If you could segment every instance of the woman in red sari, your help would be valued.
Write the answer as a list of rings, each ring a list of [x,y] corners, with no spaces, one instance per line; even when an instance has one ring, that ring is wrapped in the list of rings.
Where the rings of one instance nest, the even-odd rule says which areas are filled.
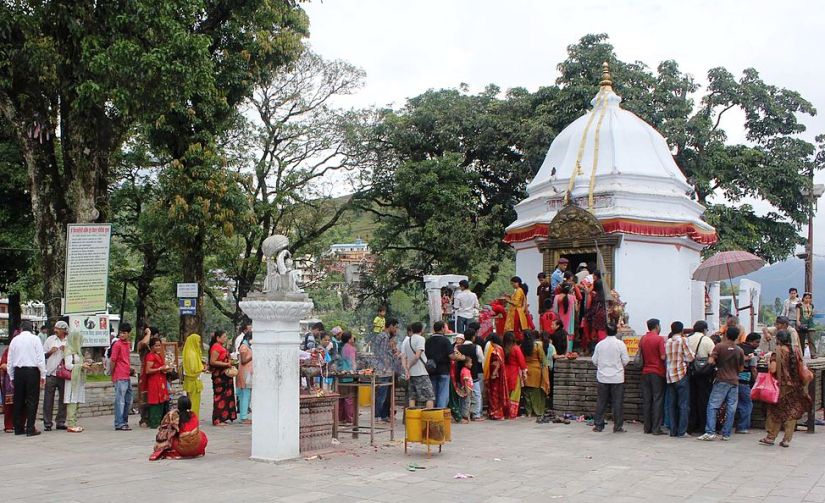
[[[511,332],[505,332],[504,339],[505,369],[508,395],[507,404],[505,408],[505,416],[510,419],[514,419],[518,417],[519,405],[522,387],[527,371],[527,367],[526,360],[522,351],[516,342],[515,334]]]
[[[0,358],[0,398],[2,402],[4,422],[4,433],[14,433],[13,412],[13,402],[14,388],[8,372],[8,362],[9,346],[7,346]],[[12,338],[16,335],[16,331],[12,336]]]
[[[181,396],[178,401],[178,408],[166,414],[158,430],[154,452],[150,457],[150,461],[161,459],[175,459],[199,457],[205,455],[205,450],[208,443],[208,439],[205,433],[199,430],[199,420],[197,414],[191,410],[191,401],[188,396]]]
[[[227,376],[226,370],[233,368],[228,351],[225,347],[227,340],[227,335],[225,331],[219,330],[214,333],[210,342],[209,361],[212,375],[213,391],[213,408],[212,421],[214,426],[223,426],[228,421],[236,421],[237,413],[233,377],[237,372]]]
[[[588,292],[582,324],[583,332],[581,345],[584,352],[591,353],[590,346],[604,339],[607,335],[606,329],[607,325],[607,302],[601,275],[597,270],[593,274],[593,288]]]
[[[487,393],[489,418],[493,420],[500,420],[505,418],[504,410],[508,399],[506,377],[504,365],[505,357],[501,339],[497,334],[493,334],[489,338],[485,359],[484,370],[484,386]]]
[[[150,428],[156,428],[160,426],[161,421],[168,409],[169,395],[166,373],[171,370],[170,366],[166,365],[162,342],[159,338],[152,338],[149,343],[150,353],[146,355],[144,367],[148,409],[148,424]]]

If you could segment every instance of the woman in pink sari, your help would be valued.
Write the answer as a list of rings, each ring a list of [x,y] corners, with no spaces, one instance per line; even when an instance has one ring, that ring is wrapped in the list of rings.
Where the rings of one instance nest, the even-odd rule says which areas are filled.
[[[576,312],[577,300],[570,283],[563,283],[561,287],[561,292],[555,295],[552,310],[561,322],[563,330],[567,333],[567,352],[572,352],[576,323]]]
[[[356,363],[356,349],[355,340],[351,332],[346,331],[341,336],[342,349],[341,352],[341,358],[338,363],[338,371],[353,371],[357,370]],[[346,423],[353,423],[355,412],[355,399],[353,390],[349,388],[344,388],[346,390],[343,397],[339,400],[339,420]],[[354,378],[340,378],[340,382],[352,382]]]

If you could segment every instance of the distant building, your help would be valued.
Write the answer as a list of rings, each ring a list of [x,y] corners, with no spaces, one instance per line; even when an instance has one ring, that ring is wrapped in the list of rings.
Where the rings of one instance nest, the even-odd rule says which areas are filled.
[[[325,270],[342,274],[346,285],[356,289],[359,287],[363,271],[372,263],[373,259],[368,243],[359,238],[352,243],[339,243],[331,245],[329,249],[324,255],[322,261]]]
[[[32,321],[37,329],[47,321],[45,303],[34,301],[29,301],[21,306],[22,319]],[[0,339],[7,339],[9,335],[9,302],[8,298],[0,298]]]

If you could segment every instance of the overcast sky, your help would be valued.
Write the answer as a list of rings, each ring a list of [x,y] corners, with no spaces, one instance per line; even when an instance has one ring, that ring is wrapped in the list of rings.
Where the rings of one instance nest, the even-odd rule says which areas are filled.
[[[820,115],[803,120],[810,130],[803,136],[811,142],[816,134],[825,133],[825,64],[821,55],[825,39],[825,6],[819,1],[728,1],[578,0],[574,2],[513,0],[496,0],[316,0],[302,4],[311,21],[310,44],[323,57],[344,59],[367,71],[366,85],[358,94],[343,102],[348,106],[395,105],[430,88],[454,87],[466,82],[475,93],[491,82],[505,88],[520,86],[531,90],[554,83],[558,73],[555,66],[566,58],[566,47],[588,33],[608,33],[619,58],[625,61],[639,60],[654,68],[662,60],[675,59],[683,70],[703,82],[708,69],[722,65],[738,77],[744,68],[755,67],[765,82],[796,90],[815,105]],[[815,252],[825,255],[825,197],[816,222]],[[734,116],[726,125],[732,139],[742,139]],[[817,182],[825,184],[825,173],[818,173]]]

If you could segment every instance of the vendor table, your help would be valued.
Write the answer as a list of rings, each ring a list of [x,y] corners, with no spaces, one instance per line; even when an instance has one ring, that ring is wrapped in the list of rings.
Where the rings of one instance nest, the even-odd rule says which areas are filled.
[[[394,374],[379,375],[373,374],[369,375],[330,375],[334,380],[336,391],[340,393],[345,388],[355,389],[355,412],[352,426],[348,428],[342,428],[338,426],[338,417],[336,412],[334,428],[335,434],[342,433],[351,433],[353,438],[358,438],[359,433],[369,432],[371,445],[375,446],[375,434],[389,432],[391,441],[394,440],[395,412],[395,381]],[[382,387],[389,387],[390,409],[390,418],[388,426],[376,426],[375,405],[376,390]],[[369,426],[360,426],[359,421],[358,390],[362,388],[368,388],[370,392],[370,421]],[[354,382],[341,382],[345,378],[352,379]]]

